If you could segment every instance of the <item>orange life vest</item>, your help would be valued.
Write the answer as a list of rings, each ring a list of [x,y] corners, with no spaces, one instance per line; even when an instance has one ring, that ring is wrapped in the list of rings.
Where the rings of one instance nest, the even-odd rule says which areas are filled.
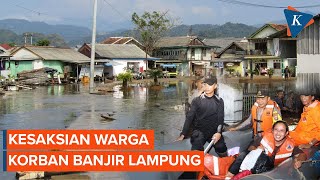
[[[232,156],[226,157],[217,157],[212,155],[206,154],[204,160],[204,164],[205,168],[204,173],[209,179],[225,179],[225,175],[226,175],[230,166],[233,162],[236,159]]]
[[[295,130],[290,132],[290,136],[295,140],[296,145],[307,144],[312,140],[315,138],[319,141],[320,141],[320,102],[316,100],[312,104],[307,107],[304,107],[303,113],[301,114],[301,118]]]
[[[276,166],[288,158],[292,156],[292,153],[295,145],[293,140],[288,136],[278,151],[275,156],[275,160],[274,165]],[[268,156],[271,156],[275,148],[275,143],[273,135],[271,131],[267,131],[269,132],[264,133],[263,139],[261,141],[261,145],[265,151]]]
[[[261,132],[258,132],[257,131],[257,123],[261,123],[261,127],[260,125],[262,131],[261,133],[263,134],[263,132],[268,130],[271,129],[274,122],[274,121],[273,117],[274,115],[278,117],[278,114],[275,115],[274,112],[277,112],[273,109],[276,108],[280,113],[280,109],[277,103],[271,100],[269,100],[265,108],[264,109],[260,120],[257,119],[257,114],[258,104],[255,102],[251,110],[252,120],[254,135]],[[280,120],[282,119],[277,119]]]

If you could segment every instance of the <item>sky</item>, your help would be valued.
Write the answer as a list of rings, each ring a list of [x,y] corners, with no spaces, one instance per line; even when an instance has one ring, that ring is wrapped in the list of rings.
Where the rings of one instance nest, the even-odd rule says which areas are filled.
[[[131,17],[132,13],[136,12],[141,15],[144,11],[159,11],[164,12],[168,11],[168,14],[180,24],[185,24],[189,25],[196,24],[223,24],[227,22],[240,23],[251,25],[263,24],[270,22],[278,22],[284,19],[283,8],[273,8],[257,7],[234,4],[234,1],[238,1],[271,6],[284,7],[290,5],[294,7],[305,6],[311,6],[318,5],[318,7],[297,9],[302,12],[306,12],[316,14],[320,13],[320,0],[97,0],[98,4],[97,13],[97,30],[104,32],[119,29],[128,29],[132,28]],[[0,7],[1,15],[0,19],[7,19],[11,18],[45,22],[49,24],[63,24],[83,26],[87,27],[91,29],[92,25],[93,7],[94,0],[1,0],[1,5]]]

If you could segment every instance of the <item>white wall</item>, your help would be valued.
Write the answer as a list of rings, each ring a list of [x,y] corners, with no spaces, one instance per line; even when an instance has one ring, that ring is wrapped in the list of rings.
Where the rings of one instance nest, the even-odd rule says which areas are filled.
[[[196,60],[201,60],[202,48],[194,48],[195,50],[195,56],[193,57],[191,57],[191,49],[193,48],[189,48],[187,54],[187,58],[189,59],[194,58]],[[208,57],[210,57],[209,54]]]
[[[297,73],[320,73],[319,62],[320,64],[320,56],[319,54],[315,55],[311,54],[297,54]]]
[[[139,63],[139,68],[142,67],[143,67],[144,70],[146,70],[146,65],[145,61],[141,60],[135,60],[137,61],[129,60],[112,60],[116,63],[114,64],[118,64],[120,65],[113,66],[113,75],[116,76],[120,73],[124,72],[124,68],[128,67],[127,66],[127,63],[130,62]]]
[[[267,67],[270,68],[274,68],[274,63],[272,59],[268,59],[270,60],[267,60]]]
[[[39,59],[39,57],[29,51],[25,49],[21,49],[15,53],[10,59],[17,60],[34,60]]]
[[[264,29],[253,37],[256,38],[263,38],[268,37],[268,36],[277,32],[276,30],[270,27],[268,27]]]
[[[33,63],[33,69],[40,69],[44,67],[43,60],[35,60],[31,63]]]

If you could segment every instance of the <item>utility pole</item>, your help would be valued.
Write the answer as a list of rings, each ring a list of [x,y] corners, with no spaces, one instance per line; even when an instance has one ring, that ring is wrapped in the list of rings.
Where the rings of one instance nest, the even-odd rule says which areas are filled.
[[[24,44],[26,47],[27,41],[27,35],[29,34],[25,33],[24,34],[24,42],[25,40]]]
[[[30,37],[30,43],[32,46],[32,37],[33,39],[32,35],[33,35],[31,32]]]
[[[89,93],[93,93],[94,89],[94,67],[95,53],[95,49],[96,33],[96,23],[97,7],[97,0],[94,0],[94,5],[93,18],[92,35],[91,52],[90,70],[90,80]]]

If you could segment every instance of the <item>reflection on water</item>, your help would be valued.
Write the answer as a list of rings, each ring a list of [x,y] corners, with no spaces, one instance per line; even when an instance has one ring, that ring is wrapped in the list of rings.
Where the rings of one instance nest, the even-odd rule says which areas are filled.
[[[104,95],[92,95],[88,94],[88,87],[77,84],[72,85],[40,87],[34,90],[28,91],[11,92],[1,98],[0,107],[0,129],[37,129],[41,128],[52,129],[62,129],[69,125],[73,128],[87,128],[86,124],[93,123],[88,127],[95,128],[120,128],[124,129],[131,128],[140,128],[155,129],[155,134],[165,130],[169,134],[177,134],[168,129],[168,127],[178,130],[181,128],[184,118],[184,111],[180,108],[174,108],[182,105],[186,100],[189,89],[189,85],[184,82],[181,81],[172,83],[165,83],[160,86],[153,86],[150,84],[136,84],[124,89],[119,86],[114,87],[115,92]],[[286,91],[294,90],[295,86],[294,82],[288,83],[258,84],[246,84],[228,85],[236,89],[243,89],[243,93],[256,93],[257,89],[269,89],[272,93],[278,89],[282,89]],[[101,121],[101,114],[115,111],[115,122],[107,122]],[[226,107],[234,105],[227,101],[228,93],[225,86],[220,85],[225,89],[219,89],[220,94],[224,96]]]
[[[2,97],[0,103],[0,130],[9,129],[77,129],[153,129],[155,133],[155,145],[172,142],[179,134],[182,128],[185,117],[183,108],[175,108],[181,107],[186,100],[190,85],[187,83],[180,81],[178,82],[161,84],[161,86],[153,86],[150,84],[138,84],[132,85],[127,89],[123,89],[119,86],[114,87],[115,92],[104,95],[92,95],[88,93],[88,86],[83,86],[79,84],[40,87],[34,90],[27,91],[11,92]],[[294,88],[294,84],[291,83],[279,84],[262,84],[258,85],[250,84],[244,84],[230,85],[233,87],[248,89],[248,91],[256,92],[257,86],[273,90],[279,88],[286,90]],[[104,121],[101,115],[114,112],[113,121]],[[0,173],[0,179],[8,179],[8,174],[10,174],[10,179],[13,179],[10,173]],[[225,106],[232,106],[232,104],[225,104]]]

